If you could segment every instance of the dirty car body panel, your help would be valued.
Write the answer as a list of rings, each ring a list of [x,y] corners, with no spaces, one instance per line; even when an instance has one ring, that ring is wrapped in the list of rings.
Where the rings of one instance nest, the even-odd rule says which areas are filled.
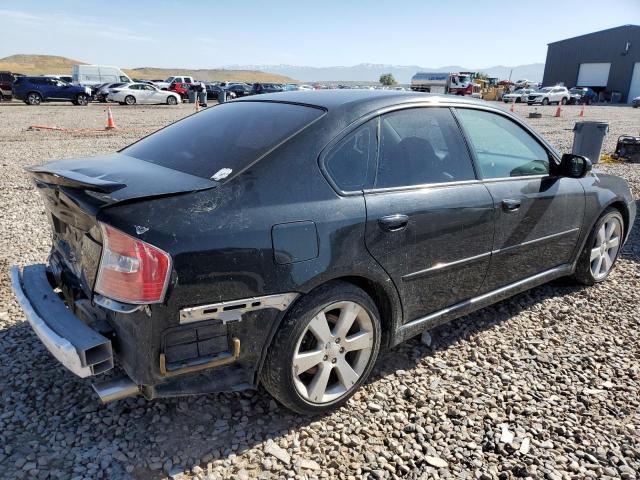
[[[52,162],[28,169],[44,201],[51,224],[54,240],[48,264],[38,272],[48,280],[51,298],[56,297],[80,323],[108,341],[115,361],[148,398],[249,388],[257,386],[260,369],[271,341],[288,310],[313,290],[336,279],[353,282],[372,296],[381,314],[384,345],[390,346],[435,325],[532,286],[572,272],[579,253],[595,220],[608,205],[618,205],[629,225],[635,217],[635,207],[626,184],[618,178],[592,174],[582,179],[553,178],[553,174],[525,185],[485,182],[478,172],[475,155],[455,115],[455,108],[477,109],[501,115],[518,124],[544,146],[552,163],[561,159],[543,139],[511,115],[472,99],[411,93],[343,90],[322,92],[291,92],[244,98],[194,114],[113,155]],[[370,169],[375,171],[382,130],[378,120],[388,112],[412,108],[444,108],[470,164],[472,178],[461,182],[413,185],[409,188],[376,188],[376,174],[368,175],[357,189],[348,191],[337,184],[324,159],[337,143],[368,122],[372,125]],[[118,232],[119,239],[142,249],[156,249],[170,258],[166,286],[157,302],[126,302],[97,292],[102,262],[112,261],[105,246],[105,226]],[[533,218],[522,211],[506,232],[499,224],[505,188],[517,188],[526,199],[544,197]],[[28,296],[28,276],[15,269],[14,288],[23,298],[26,312],[31,304],[42,322],[60,335],[59,321],[37,307],[39,300]],[[570,231],[562,240],[546,242],[543,258],[527,257],[529,234],[544,238],[564,230]],[[527,272],[514,269],[500,250],[517,244],[521,256],[514,261],[541,262]],[[566,226],[560,222],[566,202],[581,206]],[[138,268],[125,254],[115,260],[115,271]],[[199,131],[213,132],[211,143],[195,143]],[[408,220],[397,228],[386,217],[397,215]],[[224,125],[240,132],[230,137]]]

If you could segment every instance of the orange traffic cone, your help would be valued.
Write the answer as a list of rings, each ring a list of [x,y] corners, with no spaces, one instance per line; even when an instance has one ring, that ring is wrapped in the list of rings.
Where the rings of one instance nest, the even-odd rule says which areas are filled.
[[[554,117],[560,117],[561,115],[561,104],[558,104],[558,106],[555,114]]]
[[[584,117],[585,111],[585,105],[583,102],[579,115],[579,117]]]
[[[514,110],[515,102],[515,98],[514,98],[511,103],[510,109],[510,113],[511,111],[513,114]]]
[[[107,130],[116,128],[115,123],[113,119],[112,113],[109,105],[107,108],[107,124],[105,129]]]

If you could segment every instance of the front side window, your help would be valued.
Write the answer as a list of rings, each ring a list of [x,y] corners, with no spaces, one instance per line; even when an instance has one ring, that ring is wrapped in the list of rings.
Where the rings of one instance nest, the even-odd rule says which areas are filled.
[[[352,132],[333,146],[325,158],[324,165],[326,172],[333,180],[340,190],[348,192],[363,190],[367,182],[367,175],[370,170],[371,161],[375,163],[376,141],[376,121],[369,121]]]
[[[475,178],[473,166],[459,129],[451,113],[448,108],[413,108],[389,113],[382,116],[380,122],[380,141],[378,166],[375,184],[377,188],[398,187],[471,180]]]
[[[549,156],[547,150],[529,133],[519,125],[499,114],[473,109],[456,109],[457,113],[474,149],[482,178],[498,178],[549,174]]]

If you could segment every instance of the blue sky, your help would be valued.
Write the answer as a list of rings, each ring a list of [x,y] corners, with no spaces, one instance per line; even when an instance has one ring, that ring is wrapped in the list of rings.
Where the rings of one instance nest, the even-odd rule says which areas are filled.
[[[640,0],[602,0],[509,2],[403,0],[393,1],[280,0],[267,2],[248,0],[218,2],[199,0],[181,2],[166,0],[110,1],[96,2],[68,0],[19,2],[0,0],[0,57],[21,53],[60,55],[92,63],[134,67],[142,66],[208,68],[234,64],[245,65],[285,64],[319,66],[352,65],[360,63],[377,63],[434,67],[449,65],[462,65],[472,68],[545,62],[547,42],[630,23],[640,24]]]

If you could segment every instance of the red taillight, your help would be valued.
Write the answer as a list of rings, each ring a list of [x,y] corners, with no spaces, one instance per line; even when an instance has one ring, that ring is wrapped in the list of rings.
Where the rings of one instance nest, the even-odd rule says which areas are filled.
[[[107,297],[118,301],[135,304],[157,303],[162,301],[170,275],[171,261],[169,254],[147,243],[125,234],[114,228],[100,223],[103,239],[103,249],[95,287],[96,292]]]

